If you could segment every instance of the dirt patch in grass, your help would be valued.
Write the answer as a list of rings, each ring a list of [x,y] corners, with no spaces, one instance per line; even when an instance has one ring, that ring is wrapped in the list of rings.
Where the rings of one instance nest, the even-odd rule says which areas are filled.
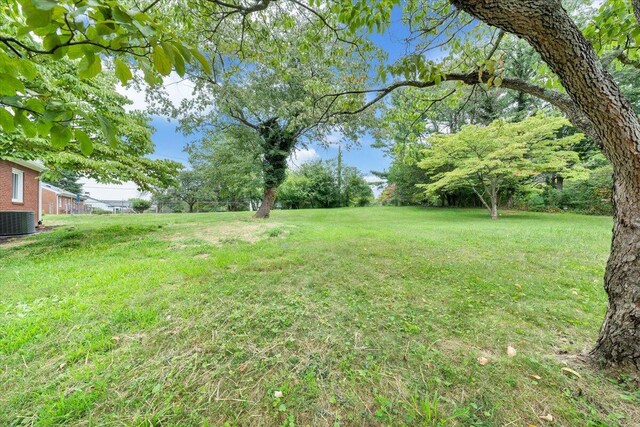
[[[183,249],[193,244],[200,244],[205,243],[214,244],[219,246],[238,243],[247,243],[254,244],[265,239],[277,237],[283,237],[289,234],[288,229],[279,224],[254,221],[234,221],[236,222],[223,223],[218,225],[201,227],[191,231],[189,238],[185,239],[185,233],[181,231],[168,237],[174,248]]]

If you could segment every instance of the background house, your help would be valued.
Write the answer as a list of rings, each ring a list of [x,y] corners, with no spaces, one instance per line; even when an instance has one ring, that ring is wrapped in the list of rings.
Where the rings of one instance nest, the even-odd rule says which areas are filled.
[[[30,211],[35,213],[35,219],[36,223],[41,220],[41,216],[40,193],[41,189],[39,176],[46,169],[43,164],[35,161],[10,160],[0,160],[0,211]]]
[[[92,197],[86,196],[86,199],[84,203],[87,213],[92,213],[102,211],[112,211],[108,204],[102,201]]]
[[[134,211],[131,207],[131,202],[128,200],[99,200],[91,197],[87,197],[85,203],[87,209],[87,213],[92,213],[98,211],[104,211],[112,213],[133,213]]]
[[[131,208],[131,204],[129,200],[103,200],[103,202],[109,206],[109,210],[115,213],[130,213],[135,211]]]
[[[78,195],[75,194],[50,184],[44,182],[41,184],[42,188],[42,209],[45,214],[74,214],[85,213],[84,199],[86,199],[86,196]]]

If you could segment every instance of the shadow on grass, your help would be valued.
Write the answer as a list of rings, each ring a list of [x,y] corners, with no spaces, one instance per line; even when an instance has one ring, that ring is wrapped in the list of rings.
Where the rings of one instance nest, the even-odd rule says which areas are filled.
[[[111,225],[103,227],[86,229],[73,226],[59,228],[50,232],[40,234],[26,242],[6,248],[0,247],[0,253],[4,252],[4,255],[30,253],[41,254],[47,252],[76,250],[76,249],[112,246],[137,240],[162,228],[162,225]]]

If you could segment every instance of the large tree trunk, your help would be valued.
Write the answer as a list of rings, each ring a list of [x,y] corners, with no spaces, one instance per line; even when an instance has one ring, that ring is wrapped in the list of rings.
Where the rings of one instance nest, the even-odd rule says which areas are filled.
[[[613,231],[612,250],[607,265],[605,277],[605,287],[609,300],[609,305],[596,347],[592,350],[592,354],[602,361],[618,364],[631,364],[640,370],[640,201],[637,196],[640,192],[640,186],[630,189],[622,187],[624,179],[619,179],[615,182],[613,199],[615,220]],[[631,199],[625,195],[629,191],[635,192],[636,197]]]
[[[253,218],[268,218],[273,207],[275,200],[277,189],[284,181],[286,177],[287,165],[287,160],[291,154],[295,146],[300,128],[289,129],[283,128],[278,122],[278,117],[264,121],[257,129],[261,137],[262,147],[264,151],[264,155],[262,163],[262,168],[264,180],[264,189],[262,203]]]
[[[609,306],[599,339],[593,353],[597,358],[611,364],[631,365],[640,369],[640,122],[634,111],[600,61],[595,52],[563,8],[559,0],[450,0],[453,4],[483,21],[524,38],[539,52],[542,58],[558,76],[573,101],[588,120],[598,140],[602,143],[604,153],[613,164],[614,174],[614,226],[611,252],[605,275],[605,287],[609,300]]]
[[[269,218],[271,209],[272,209],[275,201],[276,193],[276,188],[272,187],[264,189],[263,195],[262,202],[259,208],[254,215],[253,218]]]

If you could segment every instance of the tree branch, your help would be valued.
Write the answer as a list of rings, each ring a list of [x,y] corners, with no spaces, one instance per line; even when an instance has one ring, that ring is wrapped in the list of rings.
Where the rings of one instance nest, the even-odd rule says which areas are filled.
[[[229,116],[237,120],[242,123],[242,124],[255,130],[259,130],[259,126],[252,123],[247,120],[241,110],[237,110],[234,112],[229,112]]]
[[[505,35],[505,31],[500,30],[500,31],[497,37],[496,41],[493,46],[486,58],[486,61],[489,61],[495,53],[499,47],[500,44]]]

